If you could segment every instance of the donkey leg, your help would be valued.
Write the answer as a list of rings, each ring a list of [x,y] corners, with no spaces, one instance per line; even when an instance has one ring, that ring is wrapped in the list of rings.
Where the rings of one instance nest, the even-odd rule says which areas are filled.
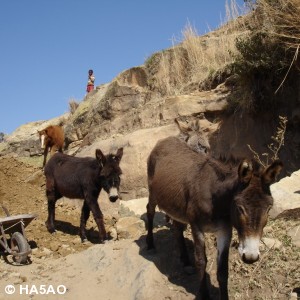
[[[223,300],[227,300],[229,299],[228,294],[228,265],[229,249],[232,236],[232,230],[231,226],[223,226],[223,228],[217,232],[217,247],[218,251],[217,264],[217,279],[219,283],[220,293],[220,299]]]
[[[205,244],[204,235],[200,228],[195,224],[191,224],[192,235],[193,237],[194,243],[195,259],[195,263],[197,270],[199,274],[200,284],[200,288],[198,293],[196,299],[201,300],[205,300],[210,299],[207,285],[206,270],[207,259],[205,251]]]
[[[54,223],[55,217],[55,204],[57,200],[57,199],[54,186],[54,180],[48,179],[46,181],[46,193],[48,201],[48,217],[45,223],[47,228],[50,233],[54,233],[55,231]]]
[[[147,234],[146,241],[148,249],[149,250],[155,248],[154,244],[153,235],[153,219],[154,219],[156,203],[155,202],[152,198],[150,192],[149,197],[149,201],[146,207],[147,211]]]
[[[90,209],[86,202],[84,201],[82,208],[81,216],[80,221],[80,235],[82,242],[83,242],[87,241],[86,230],[86,223],[90,215]]]
[[[43,165],[43,169],[45,166],[48,153],[48,147],[49,146],[45,145],[44,154]]]
[[[106,238],[107,240],[107,236],[105,228],[103,219],[103,215],[100,209],[99,205],[97,201],[97,198],[91,198],[92,200],[85,198],[85,201],[89,207],[92,212],[96,223],[98,228],[99,233],[100,243],[103,243]]]
[[[185,267],[190,265],[190,262],[186,245],[183,233],[184,229],[185,231],[186,225],[184,224],[173,220],[173,221],[175,232],[176,239],[180,250],[180,258]]]
[[[48,198],[48,217],[46,222],[45,223],[47,228],[50,233],[54,233],[56,231],[55,228],[54,224],[55,218],[55,206],[56,200],[49,200]]]

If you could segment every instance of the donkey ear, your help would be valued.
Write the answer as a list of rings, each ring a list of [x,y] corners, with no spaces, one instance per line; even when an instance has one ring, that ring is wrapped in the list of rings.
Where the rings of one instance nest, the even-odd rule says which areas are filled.
[[[100,149],[96,149],[95,156],[96,154],[96,159],[98,160],[99,164],[103,166],[104,165],[106,161],[106,157],[105,156]]]
[[[123,155],[123,148],[124,147],[120,148],[117,150],[116,157],[118,161],[119,162],[120,162]]]
[[[252,163],[247,160],[243,160],[240,164],[238,170],[239,180],[244,183],[248,183],[250,180],[253,174],[253,168]]]
[[[178,127],[180,131],[181,132],[187,134],[190,130],[191,132],[191,128],[186,123],[182,122],[175,118],[174,120]]]
[[[262,176],[262,178],[263,182],[267,185],[270,185],[275,182],[277,177],[281,171],[283,167],[283,163],[279,160],[275,160],[271,165],[267,167]]]
[[[196,119],[192,120],[192,121],[188,123],[188,125],[190,129],[191,130],[197,132],[199,132],[201,128],[200,124],[200,120]]]

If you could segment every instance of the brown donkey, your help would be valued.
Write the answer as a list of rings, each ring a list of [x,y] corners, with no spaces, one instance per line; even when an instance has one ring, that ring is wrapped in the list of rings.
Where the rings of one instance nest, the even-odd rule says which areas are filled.
[[[175,222],[181,255],[181,259],[185,265],[189,265],[189,259],[183,235],[184,224],[190,224],[194,242],[195,262],[200,278],[199,292],[196,299],[209,299],[209,294],[206,282],[206,264],[207,260],[205,250],[204,232],[215,232],[217,239],[218,259],[217,274],[220,290],[220,299],[228,299],[228,264],[229,248],[232,235],[232,225],[237,229],[239,240],[239,253],[243,261],[247,263],[253,263],[259,259],[259,243],[262,235],[263,229],[267,222],[268,212],[274,202],[270,192],[270,186],[275,180],[282,167],[282,163],[278,160],[264,170],[254,170],[251,162],[244,160],[237,166],[233,167],[202,153],[197,153],[193,151],[184,143],[175,137],[169,137],[158,142],[152,151],[148,159],[148,169],[149,201],[147,205],[148,230],[147,239],[148,249],[154,248],[153,235],[153,221],[156,205],[170,216]]]
[[[41,148],[44,149],[44,154],[43,167],[45,166],[48,153],[49,149],[51,157],[55,152],[56,151],[62,152],[63,147],[64,143],[64,132],[62,127],[57,125],[51,125],[38,132],[41,144]]]

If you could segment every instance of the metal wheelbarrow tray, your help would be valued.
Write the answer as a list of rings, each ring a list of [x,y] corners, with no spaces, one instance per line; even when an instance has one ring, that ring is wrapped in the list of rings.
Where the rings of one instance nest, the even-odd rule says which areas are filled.
[[[31,221],[38,216],[34,214],[21,214],[19,215],[3,217],[0,217],[0,244],[4,249],[4,255],[13,255],[14,259],[17,263],[24,264],[28,261],[28,256],[31,252],[31,249],[27,241],[25,233],[25,229]],[[8,234],[10,238],[10,247],[9,244],[9,239],[6,238]],[[8,214],[7,210],[4,211]]]

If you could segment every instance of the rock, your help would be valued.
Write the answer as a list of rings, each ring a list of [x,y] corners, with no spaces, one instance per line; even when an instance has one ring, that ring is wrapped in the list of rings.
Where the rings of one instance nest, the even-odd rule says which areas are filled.
[[[42,170],[37,170],[39,171],[34,172],[31,176],[26,179],[25,182],[27,182],[33,185],[41,186],[45,185],[45,178]]]
[[[118,235],[117,231],[114,227],[110,227],[112,228],[109,228],[108,233],[109,235],[112,239],[114,241],[118,239]]]
[[[143,198],[135,199],[124,201],[120,201],[120,205],[125,207],[126,208],[127,208],[137,216],[139,216],[139,217],[146,213],[146,206],[148,202],[148,196],[147,198]]]
[[[76,245],[81,243],[81,239],[78,235],[77,237],[75,237],[72,241],[73,244]]]
[[[144,67],[138,66],[140,67],[135,67],[124,71],[117,76],[117,78],[116,78],[119,83],[123,85],[139,87],[146,87],[147,85],[147,75]]]
[[[280,249],[282,247],[282,243],[279,240],[271,238],[262,238],[262,242],[265,244],[268,249]]]
[[[136,217],[123,217],[125,218],[120,218],[116,225],[119,240],[120,239],[126,239],[133,238],[131,239],[139,238],[145,230],[145,226],[143,221]]]
[[[300,207],[300,170],[295,172],[289,177],[285,177],[278,182],[272,185],[271,186],[271,192],[274,200],[274,204],[270,212],[270,218],[274,218],[285,211],[291,210]]]
[[[53,242],[52,242],[50,246],[50,250],[54,252],[58,251],[58,250],[60,247],[60,243],[55,241]]]
[[[71,253],[71,251],[70,247],[66,248],[62,247],[60,248],[59,248],[58,252],[61,256],[65,256]]]
[[[44,247],[42,251],[42,255],[44,256],[48,256],[53,253],[52,252],[50,249],[49,249]]]
[[[221,95],[217,93],[200,92],[192,95],[184,95],[172,97],[167,98],[163,107],[163,117],[168,120],[172,120],[178,116],[178,115],[183,116],[187,116],[194,115],[202,113],[211,112],[218,112],[224,110],[228,103],[226,99],[226,95]]]
[[[298,294],[294,292],[292,292],[289,296],[289,300],[295,300],[299,299],[298,296]]]
[[[292,238],[292,243],[296,246],[300,248],[300,225],[297,226],[288,231],[288,235]]]

